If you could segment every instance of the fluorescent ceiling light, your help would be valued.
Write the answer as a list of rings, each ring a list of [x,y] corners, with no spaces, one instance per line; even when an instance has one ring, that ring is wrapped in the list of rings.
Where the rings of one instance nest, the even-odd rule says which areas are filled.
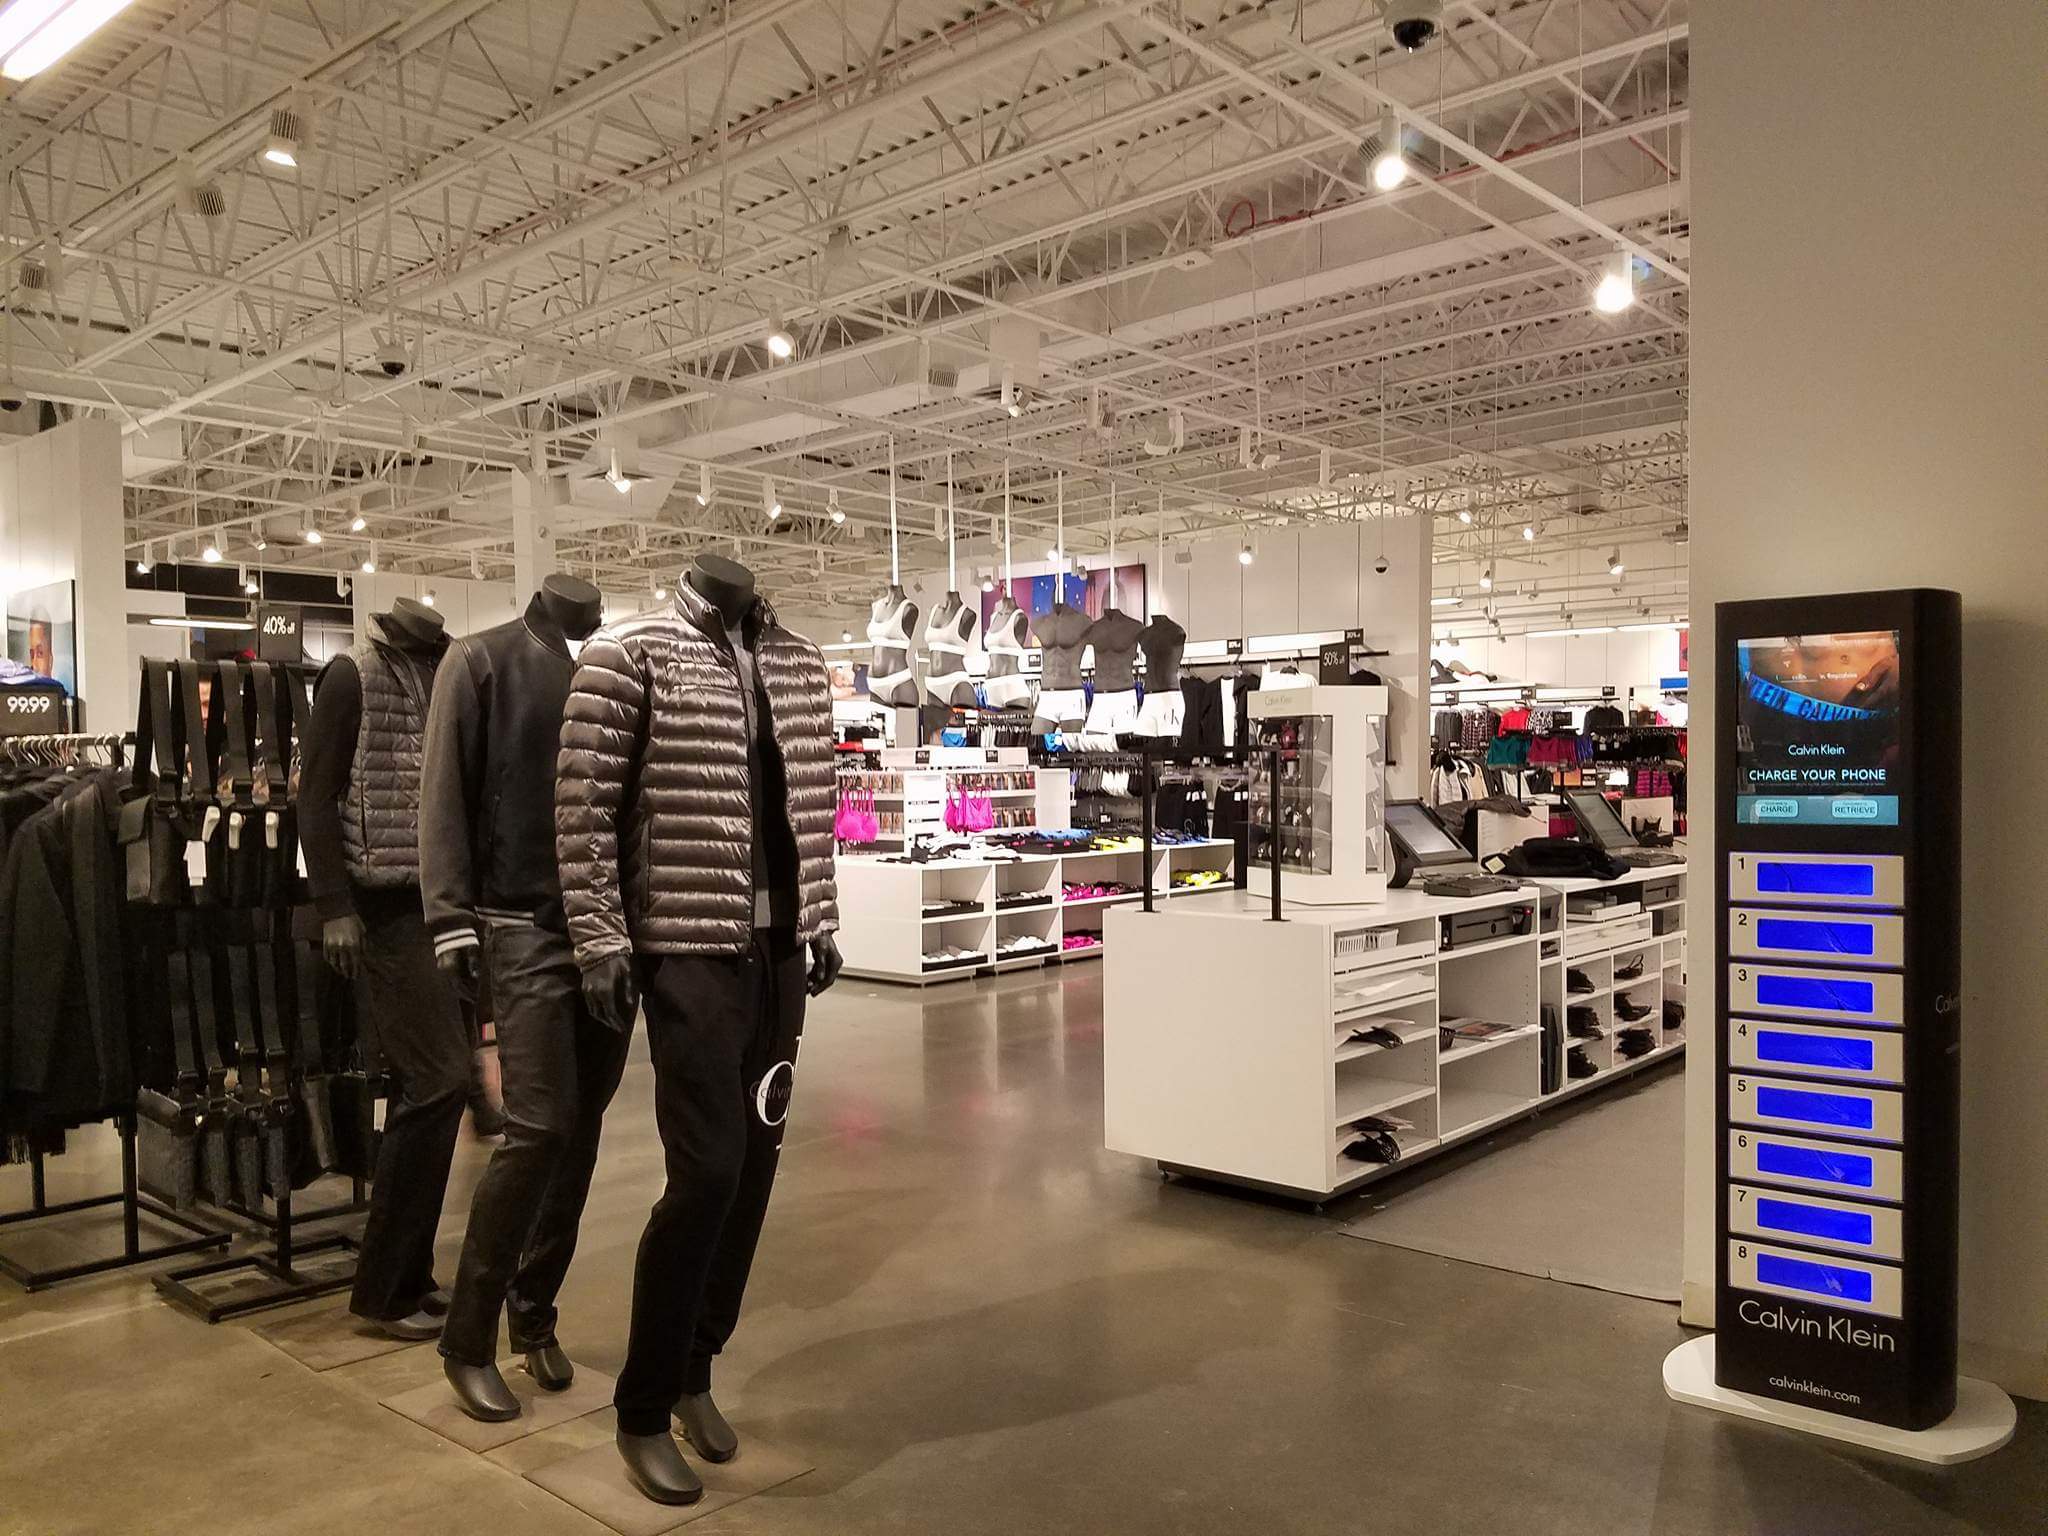
[[[156,627],[188,629],[216,629],[226,631],[249,631],[255,627],[253,622],[245,620],[151,616],[147,623]]]
[[[1619,631],[1632,633],[1653,632],[1676,629],[1683,626],[1667,621],[1665,622],[1649,622],[1625,624],[1618,627]]]
[[[1435,596],[1430,599],[1432,607],[1452,607],[1461,606],[1462,598],[1458,596]]]
[[[1343,639],[1343,631],[1324,631],[1253,636],[1246,641],[1246,651],[1273,652],[1300,652],[1318,649],[1321,645]]]
[[[1615,626],[1582,627],[1533,631],[1527,632],[1526,638],[1571,638],[1604,635],[1616,632]]]
[[[0,15],[0,54],[5,54],[0,73],[10,80],[26,80],[53,65],[127,7],[131,0],[18,0]]]

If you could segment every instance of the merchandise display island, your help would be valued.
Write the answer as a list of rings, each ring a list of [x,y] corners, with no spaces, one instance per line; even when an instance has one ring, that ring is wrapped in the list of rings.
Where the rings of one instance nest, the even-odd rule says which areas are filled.
[[[1285,906],[1277,923],[1268,898],[1233,889],[1192,894],[1150,914],[1121,907],[1108,915],[1104,1015],[1105,1130],[1108,1149],[1156,1160],[1163,1169],[1322,1202],[1552,1103],[1595,1090],[1684,1050],[1685,865],[1677,864],[1632,870],[1614,881],[1559,880],[1466,899],[1395,889],[1381,903],[1336,907]]]

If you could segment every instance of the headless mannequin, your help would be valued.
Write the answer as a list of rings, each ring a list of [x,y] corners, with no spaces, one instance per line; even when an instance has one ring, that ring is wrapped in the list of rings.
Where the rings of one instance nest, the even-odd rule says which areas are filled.
[[[934,608],[927,625],[925,641],[931,668],[926,680],[927,693],[932,704],[953,707],[970,707],[976,702],[973,680],[965,675],[967,656],[974,647],[979,621],[957,591],[949,591]]]
[[[1111,606],[1085,631],[1084,642],[1094,650],[1095,680],[1097,693],[1130,691],[1135,685],[1134,665],[1143,624]]]
[[[379,616],[387,635],[396,643],[408,649],[432,651],[445,639],[445,618],[433,608],[407,597],[398,597],[389,612]],[[324,921],[321,942],[327,963],[345,978],[353,979],[359,973],[367,926],[359,915],[351,913]]]
[[[596,587],[578,578],[561,573],[545,577],[537,596],[568,640],[581,641],[595,631],[602,619],[602,595]],[[474,986],[478,978],[480,947],[467,946],[437,954],[436,963],[440,969],[467,988]]]
[[[1145,678],[1148,695],[1180,688],[1180,670],[1186,642],[1186,630],[1169,617],[1161,615],[1154,617],[1139,635],[1139,642],[1145,658]]]
[[[916,604],[909,602],[901,585],[893,582],[872,605],[869,634],[875,645],[870,664],[870,684],[873,689],[876,679],[896,678],[895,682],[883,684],[880,691],[873,695],[875,702],[891,707],[916,705],[919,701],[908,638],[916,633],[919,611]],[[878,634],[901,613],[900,639],[893,628]]]
[[[729,632],[739,630],[756,603],[754,574],[746,567],[716,554],[698,554],[684,579],[719,612]],[[628,1030],[639,1008],[639,992],[630,957],[618,955],[584,972],[582,984],[591,1012],[622,1030]],[[832,934],[826,932],[813,941],[807,991],[815,997],[836,981],[843,962]],[[890,592],[901,598],[901,588],[891,587]]]
[[[1094,623],[1086,613],[1057,600],[1045,617],[1033,623],[1032,630],[1042,650],[1040,688],[1032,730],[1045,733],[1055,728],[1079,726],[1085,717],[1081,660],[1088,633]]]

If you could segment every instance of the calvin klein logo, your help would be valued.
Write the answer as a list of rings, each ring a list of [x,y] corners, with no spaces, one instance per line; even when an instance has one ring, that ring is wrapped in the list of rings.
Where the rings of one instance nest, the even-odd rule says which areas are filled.
[[[793,1090],[794,1063],[787,1061],[775,1063],[755,1087],[755,1103],[758,1116],[765,1126],[772,1128],[781,1126],[786,1119]]]
[[[1853,1317],[1838,1315],[1818,1316],[1783,1305],[1766,1306],[1754,1300],[1746,1299],[1738,1305],[1738,1315],[1742,1322],[1762,1329],[1866,1349],[1876,1353],[1893,1354],[1897,1353],[1897,1338],[1889,1332],[1866,1326]]]

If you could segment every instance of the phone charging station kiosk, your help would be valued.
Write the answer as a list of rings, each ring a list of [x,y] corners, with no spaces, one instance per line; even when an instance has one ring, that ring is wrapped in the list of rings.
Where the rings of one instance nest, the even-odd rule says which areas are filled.
[[[1957,1235],[1961,1036],[1960,917],[1961,603],[1953,592],[1919,589],[1718,604],[1716,609],[1716,1010],[1717,1331],[1672,1351],[1663,1374],[1672,1398],[1929,1462],[1965,1461],[2003,1446],[2017,1422],[2012,1402],[1993,1385],[1957,1377]]]

